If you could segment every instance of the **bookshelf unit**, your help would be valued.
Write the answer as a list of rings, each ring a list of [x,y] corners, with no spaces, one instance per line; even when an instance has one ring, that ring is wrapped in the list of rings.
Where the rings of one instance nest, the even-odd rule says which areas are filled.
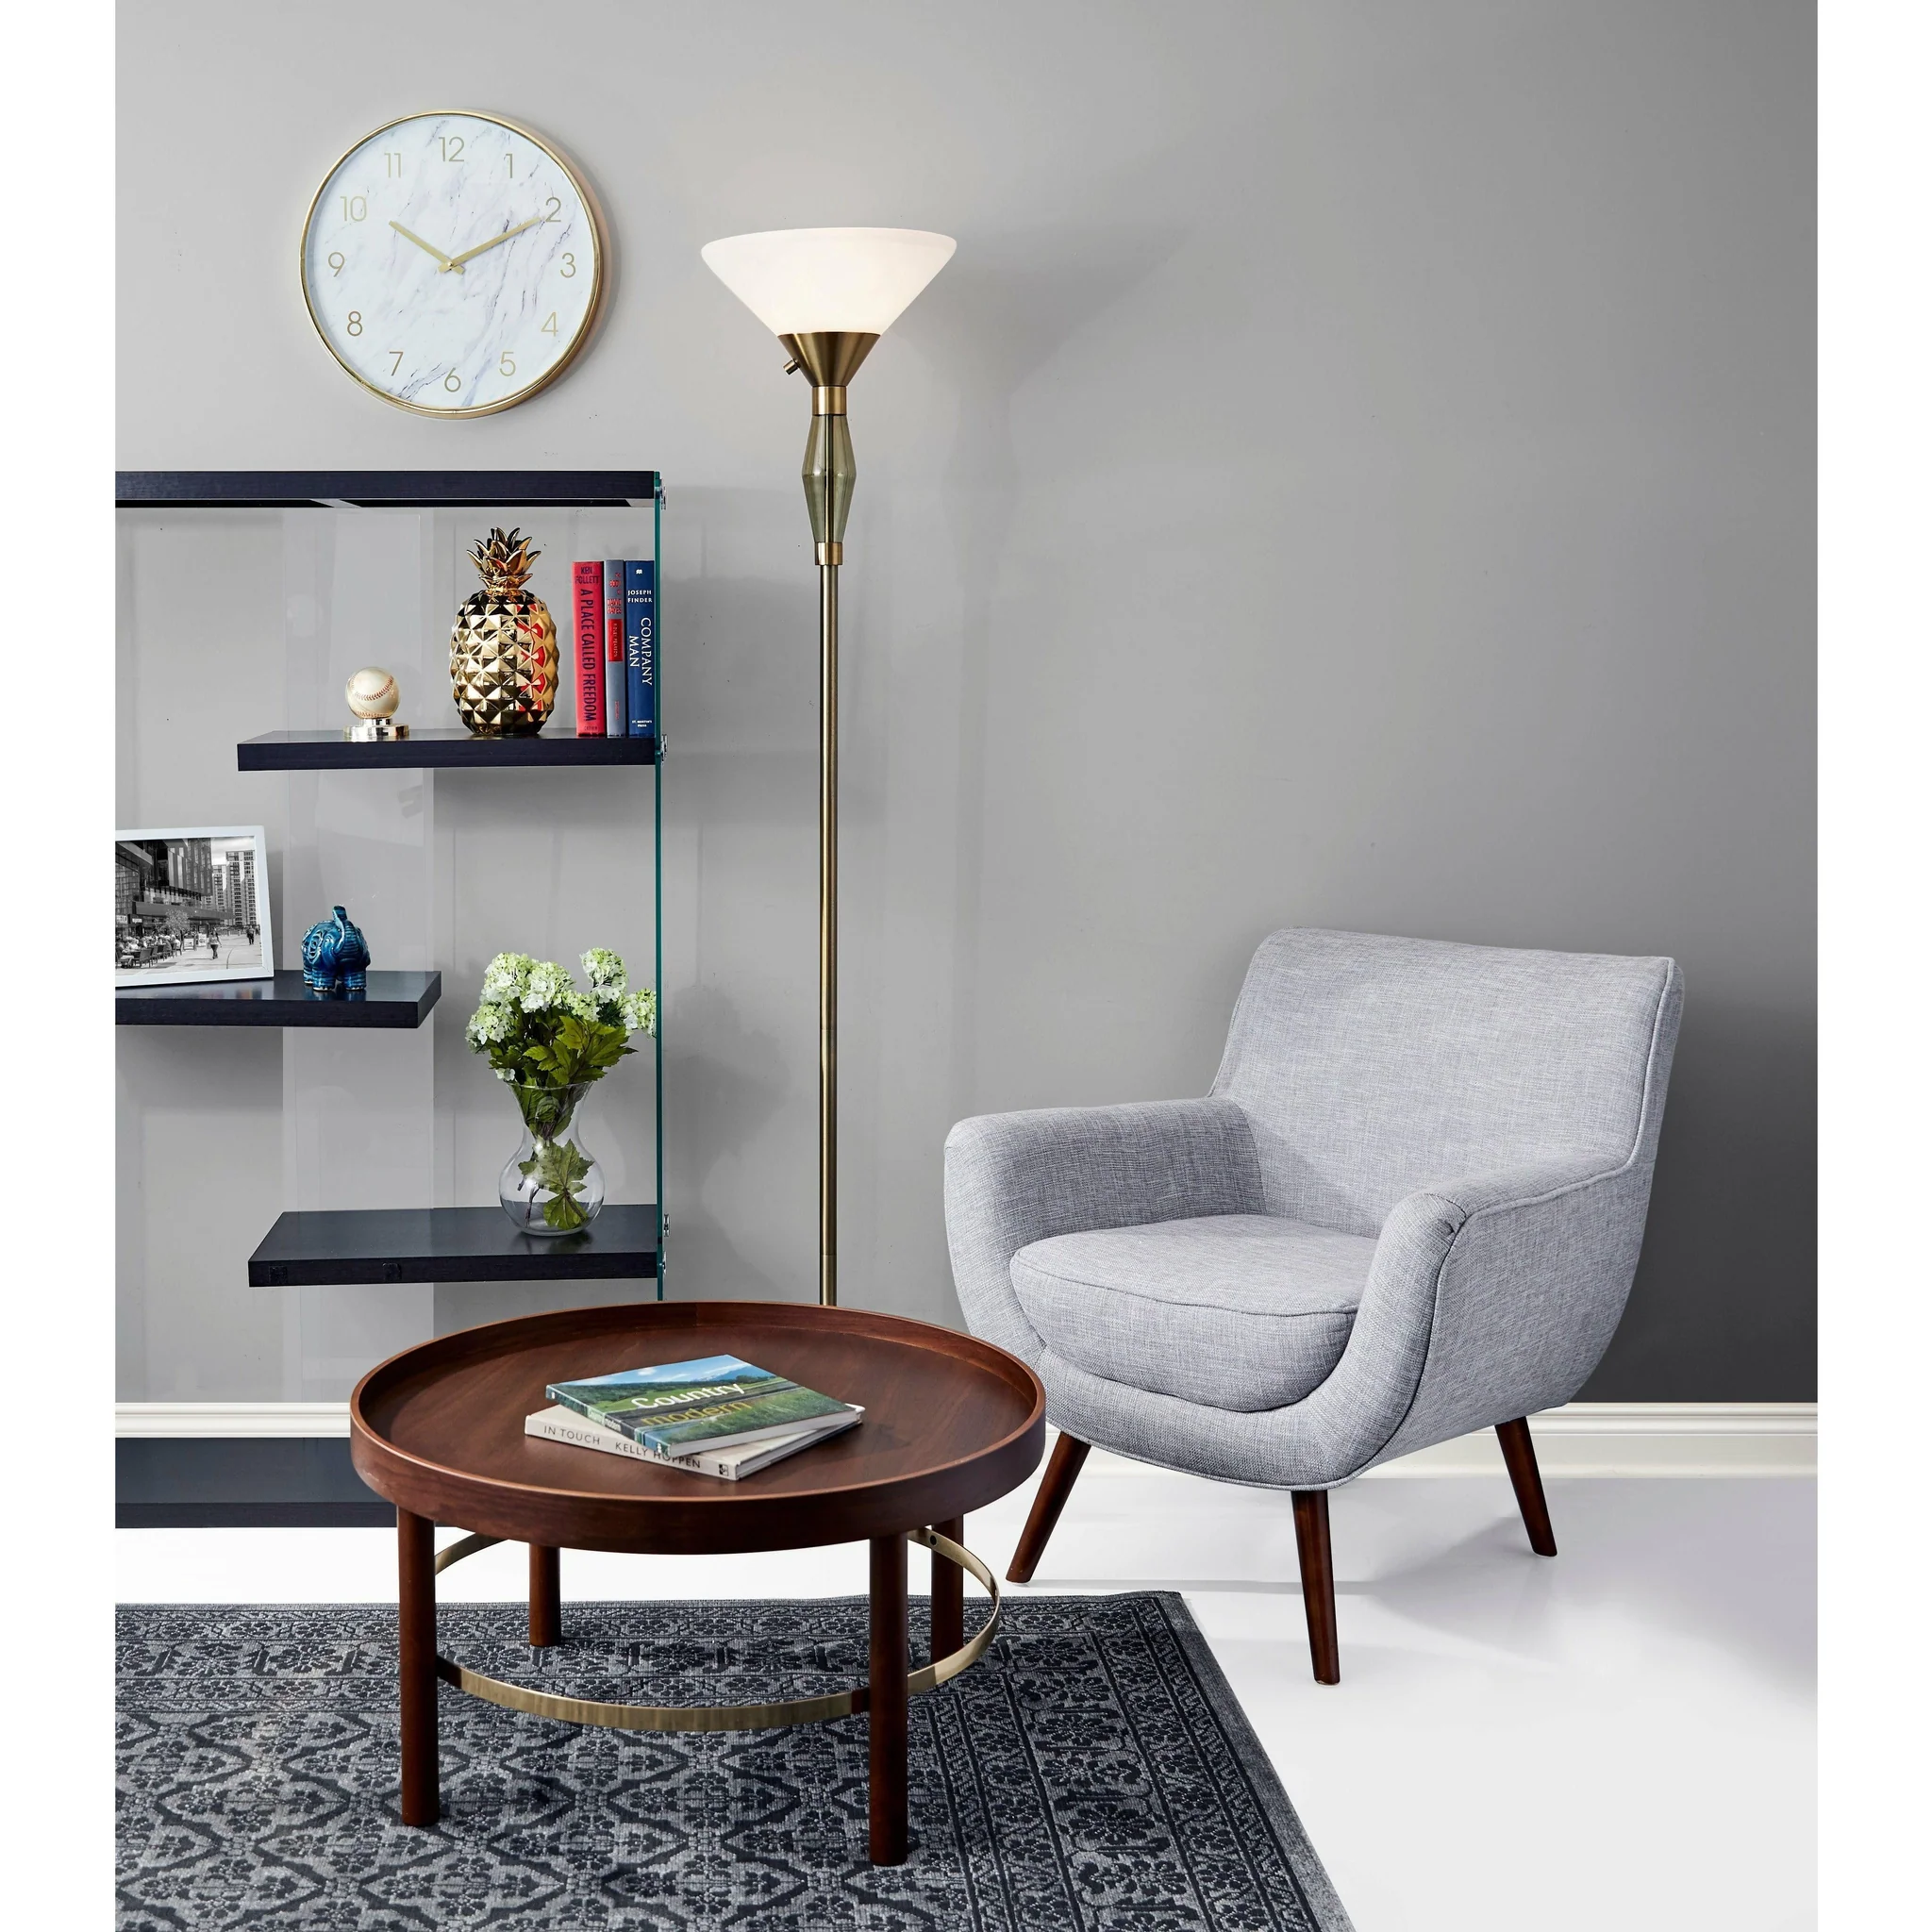
[[[357,911],[359,892],[412,914],[412,896],[439,900],[438,918],[467,917],[471,965],[497,888],[477,891],[478,853],[488,862],[491,828],[520,812],[533,836],[590,822],[611,850],[610,813],[627,825],[608,884],[624,941],[633,984],[661,988],[661,739],[575,736],[568,572],[571,555],[650,556],[659,561],[658,629],[662,637],[662,478],[646,471],[117,472],[116,509],[124,513],[120,600],[156,610],[185,578],[202,604],[161,614],[133,646],[177,675],[203,661],[192,625],[198,615],[229,634],[223,649],[275,689],[275,636],[241,637],[248,610],[281,627],[281,702],[251,724],[223,689],[237,724],[228,779],[206,789],[225,808],[142,813],[142,824],[271,821],[275,794],[255,806],[249,774],[282,774],[289,831],[269,852],[281,894],[277,939],[283,958],[329,896],[349,904],[377,952],[423,961],[415,970],[373,969],[363,999],[319,998],[289,969],[258,980],[117,988],[116,1027],[283,1030],[284,1056],[284,1107],[313,1106],[306,1124],[285,1124],[282,1200],[211,1174],[223,1230],[255,1213],[263,1234],[245,1262],[248,1287],[358,1291],[476,1283],[651,1282],[661,1299],[664,1248],[662,1026],[612,1078],[652,1077],[652,1091],[624,1095],[628,1178],[612,1189],[654,1198],[608,1203],[584,1233],[548,1240],[521,1233],[479,1180],[488,1125],[459,1038],[462,1014],[436,1018],[449,959],[437,954],[434,919],[389,912],[384,932]],[[550,582],[539,589],[558,620],[565,675],[554,722],[535,737],[478,738],[457,724],[445,669],[447,625],[469,588],[461,541],[515,522],[541,538]],[[142,691],[136,750],[121,767],[128,796],[196,797],[208,733],[173,738],[174,712]],[[341,661],[394,663],[411,736],[387,744],[344,740]],[[526,861],[501,880],[500,948],[541,951],[524,940],[542,895]],[[323,1313],[328,1343],[299,1341],[304,1385],[356,1354],[355,1320]],[[405,1060],[359,1059],[348,1037],[364,1030],[441,1039]],[[365,1074],[401,1119],[372,1123],[367,1151],[354,1144]],[[409,1168],[381,1152],[452,1132],[458,1148]],[[357,1192],[395,1201],[402,1170],[425,1175],[417,1206],[356,1207]],[[496,1136],[506,1156],[521,1131],[515,1107],[502,1095]],[[443,1076],[455,1077],[470,1110],[450,1129]],[[428,1070],[432,1097],[401,1100],[417,1067]],[[426,788],[434,773],[450,773],[450,805],[435,805]],[[382,1355],[393,1338],[377,1314],[363,1326]],[[390,559],[372,586],[357,571],[375,553]],[[650,832],[633,790],[648,767]],[[160,1061],[152,1094],[187,1061]],[[208,1208],[182,1197],[178,1213],[205,1221]],[[597,1127],[590,1151],[606,1156],[611,1129]],[[237,558],[232,580],[202,559]],[[355,535],[372,511],[385,535]],[[455,991],[474,1002],[474,969]],[[296,826],[307,841],[297,886]]]

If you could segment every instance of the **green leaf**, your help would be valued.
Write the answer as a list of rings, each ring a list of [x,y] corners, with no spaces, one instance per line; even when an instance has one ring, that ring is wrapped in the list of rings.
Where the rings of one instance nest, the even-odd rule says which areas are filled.
[[[589,1217],[570,1194],[561,1194],[545,1203],[544,1217],[546,1224],[554,1228],[570,1229],[587,1224]]]
[[[591,1162],[570,1141],[551,1141],[539,1143],[530,1163],[535,1170],[539,1187],[560,1196],[569,1196],[580,1191],[583,1180],[590,1171]]]

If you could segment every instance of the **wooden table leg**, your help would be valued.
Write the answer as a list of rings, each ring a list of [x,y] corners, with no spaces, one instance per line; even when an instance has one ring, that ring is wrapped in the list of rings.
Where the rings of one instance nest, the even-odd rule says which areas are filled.
[[[908,1850],[908,1702],[906,1681],[908,1669],[907,1545],[904,1534],[872,1539],[870,1549],[871,1613],[869,1683],[870,1859],[874,1866],[904,1863]]]
[[[529,1568],[529,1642],[534,1648],[561,1644],[559,1550],[531,1543],[528,1547]]]
[[[932,1558],[931,1602],[931,1657],[935,1662],[960,1648],[964,1642],[964,1574],[955,1563],[934,1552]],[[939,1534],[963,1545],[965,1533],[963,1517],[934,1524],[931,1527]]]
[[[436,1612],[433,1523],[398,1507],[399,1690],[401,1743],[401,1819],[407,1826],[434,1825],[440,1815],[436,1657]]]

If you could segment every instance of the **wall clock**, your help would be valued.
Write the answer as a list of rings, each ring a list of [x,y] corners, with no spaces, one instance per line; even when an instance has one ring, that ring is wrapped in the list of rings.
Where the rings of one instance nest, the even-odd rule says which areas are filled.
[[[583,179],[553,147],[527,129],[493,115],[444,110],[404,117],[367,135],[338,161],[310,204],[302,240],[302,283],[310,317],[329,350],[356,381],[400,408],[436,416],[465,417],[492,413],[525,400],[562,374],[592,331],[604,288],[604,242],[595,204]]]

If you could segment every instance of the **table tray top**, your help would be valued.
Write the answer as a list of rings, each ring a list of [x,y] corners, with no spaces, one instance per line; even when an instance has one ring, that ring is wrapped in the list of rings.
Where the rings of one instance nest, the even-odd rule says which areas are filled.
[[[1003,1349],[948,1328],[868,1311],[779,1303],[698,1302],[603,1306],[517,1318],[454,1333],[407,1350],[369,1372],[351,1396],[352,1459],[369,1487],[413,1513],[483,1533],[562,1547],[694,1553],[809,1546],[887,1534],[962,1516],[1017,1487],[1038,1464],[1044,1442],[1044,1392],[1030,1368]],[[545,1385],[643,1365],[729,1353],[867,1410],[859,1425],[736,1483],[525,1436],[525,1417],[546,1406]]]

